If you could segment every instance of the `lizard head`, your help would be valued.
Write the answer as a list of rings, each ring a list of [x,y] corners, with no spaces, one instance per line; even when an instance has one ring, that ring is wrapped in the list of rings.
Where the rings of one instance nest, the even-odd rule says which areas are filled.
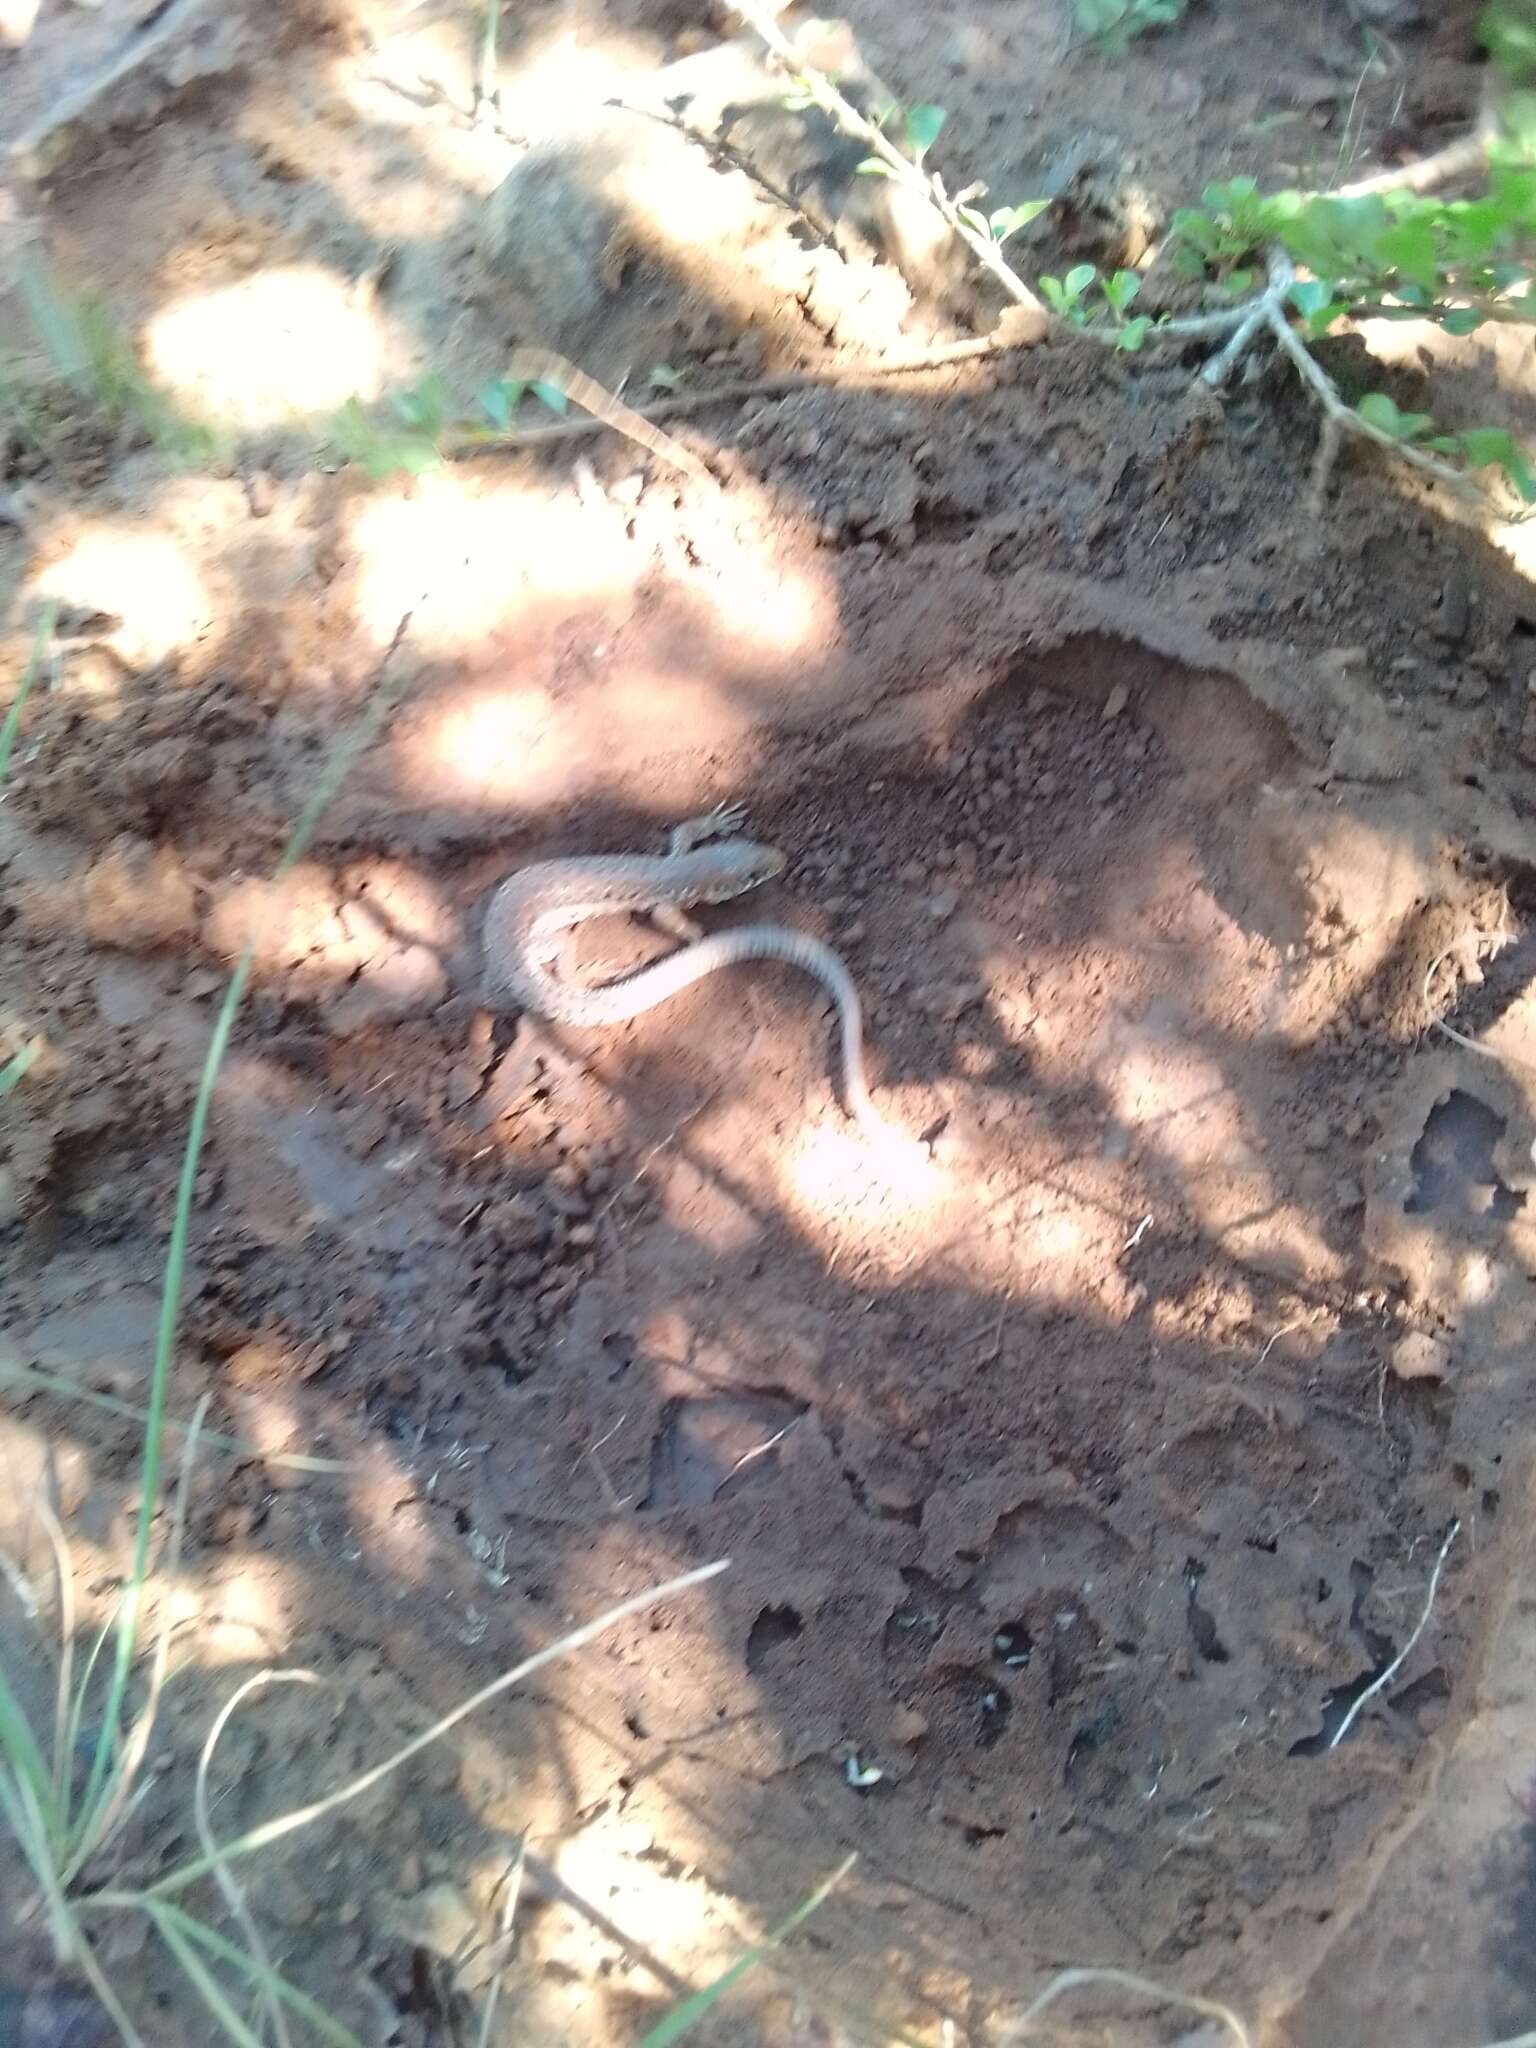
[[[779,848],[741,838],[720,841],[710,852],[720,872],[701,900],[712,902],[724,902],[749,891],[782,874],[787,864],[785,855]]]

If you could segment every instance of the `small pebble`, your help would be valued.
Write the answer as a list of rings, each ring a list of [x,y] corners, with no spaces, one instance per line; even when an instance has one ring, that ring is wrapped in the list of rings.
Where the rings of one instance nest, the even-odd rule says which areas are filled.
[[[1412,1332],[1398,1341],[1391,1352],[1391,1366],[1395,1376],[1404,1381],[1427,1380],[1442,1381],[1448,1376],[1450,1363],[1448,1347],[1443,1341],[1422,1332]]]

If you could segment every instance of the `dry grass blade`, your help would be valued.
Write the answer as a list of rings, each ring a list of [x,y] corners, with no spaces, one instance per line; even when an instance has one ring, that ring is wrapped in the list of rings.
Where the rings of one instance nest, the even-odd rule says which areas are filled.
[[[0,1385],[11,1384],[144,1423],[149,1420],[149,1411],[135,1403],[98,1392],[78,1382],[28,1363],[0,1360]],[[232,1456],[251,1459],[273,1467],[319,1475],[349,1475],[360,1470],[355,1461],[327,1459],[306,1454],[267,1451],[252,1443],[204,1429],[200,1439],[204,1448]],[[168,1415],[161,1419],[165,1431],[184,1435],[193,1424]]]
[[[1131,1971],[1108,1967],[1085,1967],[1064,1970],[1043,1989],[999,2040],[998,2048],[1009,2048],[1033,2030],[1035,2020],[1066,1993],[1085,1986],[1099,1985],[1131,1991],[1157,2004],[1169,2005],[1216,2020],[1228,2029],[1239,2048],[1253,2048],[1252,2038],[1242,2020],[1228,2007],[1217,2001],[1173,1990]]]
[[[104,1801],[82,1824],[73,1853],[61,1876],[67,1885],[96,1851],[108,1843],[127,1814],[137,1779],[152,1737],[168,1665],[173,1616],[168,1602],[154,1656],[145,1702],[106,1785]],[[210,1397],[205,1394],[198,1406],[184,1446],[167,1550],[162,1570],[173,1580],[179,1567],[189,1502],[190,1480],[197,1449],[199,1431]]]
[[[172,1896],[213,1871],[220,1864],[251,1854],[307,1826],[369,1790],[492,1699],[551,1663],[585,1647],[614,1624],[719,1575],[730,1562],[721,1558],[633,1596],[510,1668],[381,1762],[324,1797],[264,1823],[222,1846],[216,1858],[201,1856],[177,1868],[146,1889],[145,1900]],[[267,1683],[287,1680],[292,1674],[269,1671],[244,1682],[222,1711],[215,1729],[220,1732],[239,1705]],[[98,1893],[100,1903],[134,1903],[133,1894]]]
[[[226,1724],[249,1688],[242,1687],[216,1718],[200,1754],[194,1785],[194,1818],[200,1845],[211,1865],[213,1876],[262,1973],[259,1983],[278,2048],[291,2048],[291,2041],[277,1988],[278,1976],[240,1884],[228,1869],[212,1825],[207,1783],[213,1756]],[[312,1672],[297,1670],[263,1675],[268,1681],[319,1685],[323,1682]]]
[[[497,1937],[489,1962],[490,1982],[477,2039],[477,2048],[491,2048],[492,2034],[503,1982],[504,1972],[511,1948],[513,1930],[526,1862],[526,1838],[519,1840],[513,1863],[507,1874],[506,1892],[501,1911]]]

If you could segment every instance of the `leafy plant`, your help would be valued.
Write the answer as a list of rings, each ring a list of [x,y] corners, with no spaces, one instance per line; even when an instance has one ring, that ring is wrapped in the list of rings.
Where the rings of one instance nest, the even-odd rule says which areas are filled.
[[[961,218],[979,234],[988,236],[999,248],[1050,207],[1050,199],[1028,200],[1013,206],[1004,206],[986,213],[969,201],[986,194],[985,186],[972,187],[964,202],[957,201],[957,210]]]
[[[1330,334],[1347,318],[1431,319],[1452,335],[1468,335],[1489,321],[1536,323],[1536,277],[1528,253],[1536,236],[1536,167],[1508,142],[1492,152],[1486,190],[1473,198],[1452,200],[1400,190],[1347,196],[1283,191],[1263,196],[1250,176],[1205,187],[1201,208],[1177,211],[1170,228],[1173,262],[1184,274],[1203,279],[1228,300],[1244,300],[1259,277],[1258,261],[1282,254],[1289,276],[1283,296],[1309,344]],[[1509,435],[1490,430],[1435,436],[1428,415],[1399,414],[1386,394],[1374,394],[1357,409],[1367,426],[1397,442],[1452,453],[1472,468],[1498,466],[1522,497],[1533,500],[1532,471]]]
[[[941,133],[947,119],[946,110],[936,104],[924,103],[910,108],[890,107],[880,110],[875,126],[884,130],[899,117],[901,137],[915,166],[921,170],[927,154]],[[896,175],[894,167],[879,156],[870,156],[855,166],[859,175],[887,178]]]
[[[1038,281],[1040,292],[1053,312],[1077,327],[1086,327],[1089,319],[1089,309],[1085,302],[1085,295],[1095,280],[1097,274],[1093,264],[1081,264],[1068,272],[1064,278],[1044,274]]]
[[[1435,422],[1430,414],[1401,411],[1388,393],[1370,392],[1360,399],[1355,410],[1366,424],[1400,442],[1416,444],[1457,458],[1471,471],[1494,467],[1501,470],[1526,502],[1536,502],[1536,470],[1511,434],[1502,429],[1470,429],[1447,434],[1433,432]]]
[[[1071,269],[1064,278],[1047,275],[1038,280],[1040,292],[1053,313],[1078,328],[1097,332],[1117,347],[1133,353],[1141,348],[1154,323],[1149,315],[1127,317],[1129,308],[1139,294],[1142,281],[1136,272],[1121,269],[1108,278],[1101,278],[1094,265],[1084,263]],[[1101,304],[1089,298],[1096,283]]]
[[[217,437],[209,428],[185,419],[170,399],[150,379],[128,334],[102,301],[87,297],[70,297],[60,291],[41,267],[31,261],[21,266],[20,281],[28,316],[53,370],[77,398],[115,429],[131,428],[178,463],[204,464],[217,452]]]
[[[1132,41],[1151,30],[1176,24],[1185,12],[1188,0],[1073,0],[1074,21],[1078,30],[1095,41],[1105,55],[1123,56]]]
[[[368,409],[354,397],[332,422],[328,436],[330,447],[343,461],[354,462],[376,478],[402,474],[415,475],[436,467],[444,458],[445,443],[491,445],[513,430],[513,416],[526,394],[536,397],[547,410],[562,416],[568,409],[567,393],[548,381],[494,379],[483,385],[476,398],[477,416],[464,417],[443,378],[432,372],[414,386],[393,396],[384,410]]]

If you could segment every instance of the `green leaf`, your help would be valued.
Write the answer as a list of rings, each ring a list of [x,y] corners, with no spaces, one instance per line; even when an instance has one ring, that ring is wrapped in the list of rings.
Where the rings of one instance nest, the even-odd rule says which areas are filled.
[[[1082,264],[1075,267],[1067,273],[1064,283],[1065,292],[1070,299],[1075,300],[1081,297],[1095,279],[1096,271],[1092,264]]]
[[[894,175],[891,167],[878,157],[869,157],[862,160],[856,167],[856,174],[869,177],[889,178]]]
[[[529,388],[549,409],[558,415],[566,414],[569,402],[567,393],[559,386],[551,382],[543,381],[533,381]]]
[[[1398,440],[1410,441],[1420,438],[1434,423],[1428,414],[1402,413],[1388,394],[1374,391],[1363,397],[1356,408],[1359,417],[1368,424]]]
[[[661,362],[654,365],[649,374],[648,382],[652,388],[670,391],[676,390],[681,381],[680,373],[669,363]]]
[[[907,142],[912,149],[917,163],[921,164],[945,125],[946,113],[942,107],[932,104],[922,104],[908,110],[904,125]]]
[[[17,1051],[0,1069],[0,1098],[10,1092],[20,1081],[41,1053],[41,1041],[32,1040]]]
[[[1326,282],[1319,280],[1298,280],[1289,287],[1288,295],[1293,305],[1308,320],[1328,302],[1331,296],[1330,288]]]
[[[993,212],[989,224],[991,234],[1000,245],[1032,222],[1050,207],[1052,201],[1043,198],[1021,202],[1013,207],[1006,206]]]
[[[974,232],[990,239],[991,229],[986,216],[973,206],[965,205],[956,208],[957,217],[961,220]]]
[[[508,429],[512,410],[521,394],[522,386],[516,385],[505,379],[495,379],[484,385],[478,395],[478,403],[493,425],[503,430]]]
[[[1378,261],[1402,277],[1432,294],[1436,288],[1437,270],[1435,235],[1429,225],[1420,219],[1389,228],[1376,239],[1375,254]]]
[[[449,406],[447,389],[443,378],[436,373],[429,373],[413,388],[396,394],[392,402],[392,410],[403,425],[427,434],[436,435],[446,423]]]
[[[1119,270],[1112,277],[1101,281],[1101,289],[1104,297],[1116,315],[1122,314],[1140,292],[1142,280],[1135,271]]]
[[[1143,314],[1124,323],[1115,333],[1114,343],[1117,348],[1129,352],[1136,352],[1141,349],[1152,324],[1150,316]]]
[[[1525,502],[1536,502],[1536,474],[1524,451],[1507,431],[1496,429],[1468,429],[1455,437],[1470,467],[1476,469],[1499,466]]]
[[[1442,315],[1440,323],[1446,332],[1454,336],[1470,335],[1485,323],[1486,315],[1473,308],[1452,308]]]

